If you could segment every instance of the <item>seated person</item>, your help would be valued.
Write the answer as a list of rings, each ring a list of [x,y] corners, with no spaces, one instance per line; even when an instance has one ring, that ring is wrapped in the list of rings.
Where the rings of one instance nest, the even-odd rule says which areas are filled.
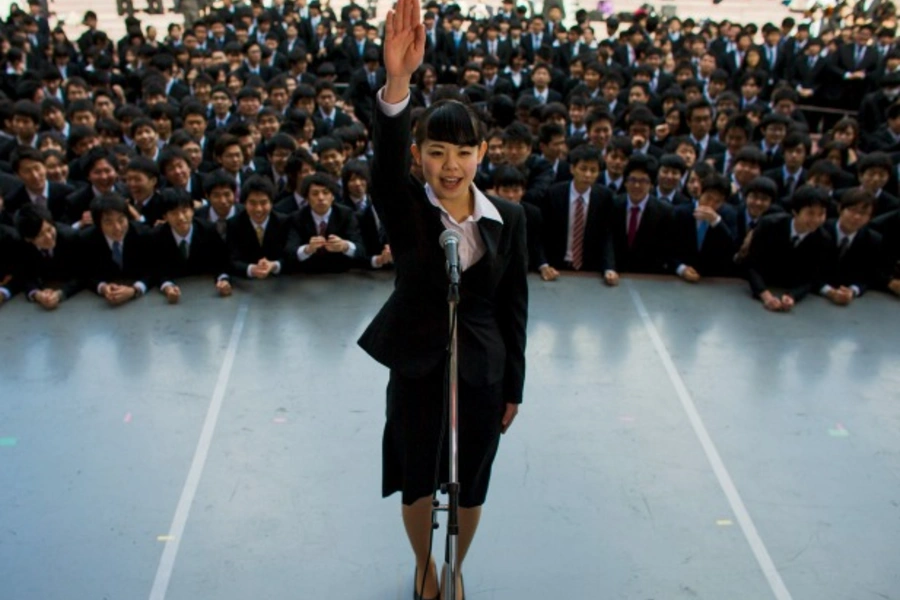
[[[325,173],[317,173],[304,178],[300,194],[308,200],[308,205],[290,217],[287,245],[287,255],[301,271],[319,273],[339,273],[359,265],[366,255],[354,210],[333,201],[339,191],[334,181]]]
[[[555,281],[559,276],[559,271],[548,264],[544,249],[543,232],[543,217],[539,208],[529,203],[521,203],[525,191],[526,179],[523,173],[518,169],[509,165],[498,165],[493,172],[494,192],[499,198],[521,205],[525,211],[526,219],[526,230],[529,265],[530,270],[539,272],[543,281]]]
[[[368,163],[358,160],[352,160],[344,165],[342,173],[342,188],[345,194],[340,203],[353,209],[356,214],[364,247],[370,255],[365,264],[372,268],[381,268],[393,263],[393,259],[388,242],[386,232],[375,210],[374,205],[368,193],[369,185],[369,170]]]
[[[604,168],[599,179],[599,183],[610,190],[613,196],[624,192],[624,171],[629,159],[633,153],[633,147],[630,139],[624,136],[620,136],[610,140],[604,160]]]
[[[160,197],[157,191],[157,185],[159,181],[159,168],[154,160],[141,155],[130,160],[125,171],[125,181],[128,191],[128,200],[132,220],[143,223],[149,227],[153,227],[163,220]]]
[[[801,133],[796,132],[787,135],[781,144],[784,163],[779,167],[767,170],[764,175],[774,181],[778,187],[778,200],[788,202],[794,191],[806,182],[807,176],[804,165],[811,150],[811,141],[807,136]]]
[[[84,276],[89,287],[113,306],[120,305],[130,300],[139,298],[145,294],[148,288],[150,275],[148,236],[139,224],[130,222],[127,202],[120,194],[108,193],[95,198],[91,204],[92,221],[95,225],[86,229],[82,234]]]
[[[19,268],[20,264],[19,257],[21,240],[14,228],[0,224],[0,306],[8,301],[17,293],[21,286],[19,279]]]
[[[889,278],[887,285],[887,290],[900,298],[900,208],[874,219],[871,224],[871,228],[883,235],[883,255]]]
[[[874,211],[875,199],[868,191],[857,188],[845,191],[840,200],[840,217],[826,222],[824,228],[830,235],[832,247],[825,273],[824,283],[819,293],[839,305],[847,305],[860,296],[871,286],[883,288],[887,282],[881,245],[882,239],[880,234],[867,227]]]
[[[890,194],[884,190],[891,176],[894,166],[891,157],[884,152],[876,151],[861,157],[857,162],[857,173],[861,187],[876,197],[876,202],[873,216],[877,217],[896,209],[900,208],[900,199]]]
[[[24,242],[21,255],[21,267],[22,287],[27,298],[48,310],[53,310],[63,301],[71,297],[83,288],[83,282],[79,274],[80,240],[78,233],[65,225],[57,225],[48,209],[42,205],[29,203],[20,208],[16,216],[16,226],[21,238]]]
[[[166,187],[185,191],[191,196],[195,203],[195,209],[202,207],[204,198],[203,179],[200,173],[194,172],[191,167],[191,159],[183,149],[177,146],[169,145],[161,153],[158,163],[160,172],[165,178]]]
[[[738,206],[745,201],[745,193],[744,188],[751,181],[761,175],[766,161],[766,155],[759,149],[751,146],[747,146],[742,149],[735,155],[732,176],[732,195],[729,199],[729,203],[734,206]]]
[[[91,220],[93,212],[91,208],[94,199],[107,194],[116,193],[116,184],[119,178],[116,158],[103,147],[97,146],[89,150],[76,162],[82,172],[86,174],[88,185],[74,191],[66,200],[69,207],[69,215],[65,222],[77,229],[85,228],[93,224]]]
[[[302,182],[305,177],[316,172],[316,161],[306,148],[299,148],[288,158],[285,169],[288,179],[286,188],[275,204],[274,209],[278,213],[289,215],[298,211],[306,205],[306,201],[300,193]]]
[[[807,172],[807,183],[824,190],[827,194],[829,198],[829,205],[828,214],[829,218],[836,218],[838,215],[838,205],[835,195],[835,190],[839,183],[846,180],[846,174],[836,165],[832,161],[824,159],[819,159],[814,162]],[[782,198],[782,205],[784,209],[790,211],[789,198]]]
[[[739,246],[743,244],[748,235],[756,226],[761,218],[770,214],[783,213],[783,209],[775,202],[778,197],[777,184],[767,177],[762,176],[754,179],[745,187],[744,192],[745,200],[737,208],[737,216],[735,226],[735,239]]]
[[[503,147],[507,163],[522,170],[528,181],[524,201],[538,205],[555,178],[551,163],[542,157],[532,153],[534,139],[527,125],[520,122],[513,122],[503,130]],[[490,186],[488,181],[486,188]]]
[[[552,185],[542,203],[544,246],[548,264],[557,270],[589,271],[603,273],[608,285],[618,284],[618,277],[610,263],[609,215],[613,201],[612,193],[606,186],[596,185],[601,169],[601,158],[598,150],[592,145],[583,144],[572,150],[568,157],[572,177],[571,181]]]
[[[699,281],[702,276],[727,276],[733,272],[733,257],[735,249],[735,239],[733,233],[718,212],[730,194],[730,183],[726,177],[717,173],[712,173],[702,180],[700,199],[695,203],[678,205],[674,208],[671,228],[672,264],[675,273],[684,280],[693,283]]]
[[[204,179],[203,185],[208,202],[207,206],[202,207],[196,211],[195,215],[199,220],[211,223],[224,241],[227,236],[227,221],[244,211],[244,207],[236,203],[235,191],[236,183],[233,177],[222,170],[216,170]]]
[[[165,222],[151,233],[151,245],[156,271],[156,281],[161,282],[160,289],[171,305],[177,303],[182,295],[176,280],[187,276],[210,275],[214,277],[216,289],[220,296],[231,296],[232,290],[228,269],[227,247],[213,225],[195,218],[193,201],[189,193],[182,189],[167,189],[160,194],[160,209]]]
[[[767,310],[788,312],[811,290],[820,288],[831,242],[821,226],[825,223],[828,198],[822,190],[806,185],[796,191],[792,202],[793,214],[771,215],[762,219],[753,231],[746,262],[749,283],[754,297],[760,299]],[[779,296],[772,291],[775,286],[787,290]]]
[[[288,217],[272,212],[272,198],[275,192],[273,183],[265,177],[255,175],[248,177],[241,190],[245,210],[227,221],[226,241],[229,249],[231,274],[252,279],[264,279],[271,275],[276,276],[281,273],[288,233]]]
[[[658,182],[655,192],[658,199],[674,206],[692,203],[691,199],[681,192],[682,182],[688,169],[683,157],[673,153],[663,155],[659,160],[659,166],[657,178]]]
[[[74,192],[74,188],[65,184],[48,181],[43,155],[40,151],[30,147],[20,146],[12,155],[12,172],[20,179],[23,184],[16,193],[5,200],[0,220],[12,226],[15,214],[21,207],[30,204],[45,206],[50,212],[54,221],[65,222],[69,215],[69,207],[66,198]]]
[[[612,245],[612,253],[606,264],[604,275],[607,283],[613,284],[617,279],[617,274],[622,272],[660,274],[671,272],[668,267],[670,260],[670,236],[672,217],[672,206],[662,202],[651,195],[656,174],[656,161],[650,157],[643,155],[634,155],[629,160],[624,172],[626,193],[615,197],[609,221]]]

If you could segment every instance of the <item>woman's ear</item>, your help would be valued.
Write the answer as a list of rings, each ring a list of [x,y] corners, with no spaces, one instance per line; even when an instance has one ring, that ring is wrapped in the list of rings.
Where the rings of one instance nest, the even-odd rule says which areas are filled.
[[[488,145],[486,141],[482,141],[479,147],[478,152],[478,162],[480,165],[484,158],[487,151]]]
[[[413,159],[416,164],[417,165],[421,166],[421,156],[420,151],[416,143],[412,143],[410,149],[410,151]]]

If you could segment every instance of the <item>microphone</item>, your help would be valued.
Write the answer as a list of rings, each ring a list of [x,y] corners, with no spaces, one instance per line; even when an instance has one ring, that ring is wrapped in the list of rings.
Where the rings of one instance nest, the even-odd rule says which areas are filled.
[[[446,267],[451,286],[458,286],[460,282],[459,249],[459,245],[461,237],[459,233],[451,229],[447,229],[439,236],[439,241],[440,245],[444,250],[446,257]]]

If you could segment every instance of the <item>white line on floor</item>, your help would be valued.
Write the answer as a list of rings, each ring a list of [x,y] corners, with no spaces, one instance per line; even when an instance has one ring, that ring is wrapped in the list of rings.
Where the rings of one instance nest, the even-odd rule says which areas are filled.
[[[701,418],[694,402],[674,364],[639,294],[630,280],[625,282],[637,311],[675,389],[687,416],[737,520],[754,555],[777,600],[792,600],[792,596],[787,589],[764,544],[729,473],[726,468]]]
[[[164,600],[169,584],[177,555],[191,507],[193,503],[205,465],[235,359],[239,342],[248,312],[248,304],[246,300],[239,308],[233,326],[223,362],[221,366],[205,420],[200,435],[194,455],[168,534],[169,538],[164,548],[150,594],[149,600]]]

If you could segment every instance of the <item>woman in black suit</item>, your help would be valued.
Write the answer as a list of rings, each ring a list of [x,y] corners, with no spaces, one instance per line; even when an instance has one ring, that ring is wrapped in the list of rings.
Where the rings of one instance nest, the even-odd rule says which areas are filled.
[[[445,366],[449,336],[445,258],[437,238],[448,227],[461,233],[460,253],[462,273],[459,310],[459,437],[460,523],[458,558],[461,565],[477,527],[501,433],[506,432],[516,415],[524,384],[527,307],[527,260],[525,218],[520,206],[487,197],[472,184],[479,164],[486,151],[477,117],[468,107],[452,99],[434,103],[418,120],[415,142],[410,146],[409,81],[423,59],[425,40],[418,0],[399,0],[396,11],[387,16],[385,48],[386,85],[378,94],[374,123],[373,202],[388,234],[397,274],[394,292],[360,339],[360,344],[371,356],[391,369],[387,393],[387,418],[383,441],[383,497],[401,490],[403,521],[416,558],[416,598],[438,598],[438,576],[431,554],[431,500],[437,484],[447,481],[447,436],[442,438]],[[426,185],[410,176],[410,156],[420,164]],[[438,442],[445,442],[438,459]]]

